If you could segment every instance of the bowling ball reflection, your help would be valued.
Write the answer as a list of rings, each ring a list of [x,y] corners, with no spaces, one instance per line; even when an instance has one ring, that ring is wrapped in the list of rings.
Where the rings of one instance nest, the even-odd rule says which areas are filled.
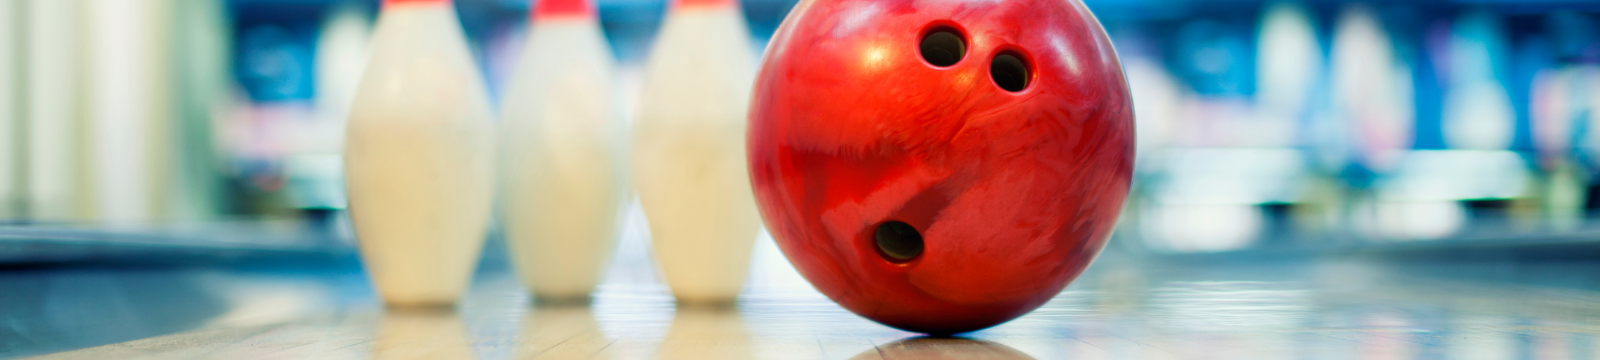
[[[1022,360],[1033,360],[1031,356],[999,343],[967,338],[916,337],[896,341],[867,350],[851,358],[853,360],[878,359],[921,359],[925,360],[956,359]]]

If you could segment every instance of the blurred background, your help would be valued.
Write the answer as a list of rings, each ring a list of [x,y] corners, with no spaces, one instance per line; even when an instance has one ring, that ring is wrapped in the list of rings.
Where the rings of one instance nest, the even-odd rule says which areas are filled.
[[[1112,250],[1146,254],[1398,246],[1425,241],[1442,246],[1477,241],[1530,243],[1600,239],[1594,217],[1600,206],[1600,113],[1600,3],[1556,0],[1392,1],[1388,2],[1204,0],[1087,1],[1115,41],[1134,94],[1138,121],[1138,178]],[[162,233],[144,242],[224,247],[348,246],[340,163],[343,122],[378,7],[376,0],[0,0],[0,145],[0,219],[38,237],[112,241],[80,230]],[[477,60],[496,98],[524,41],[529,0],[459,0],[456,7]],[[667,7],[662,0],[597,0],[602,27],[619,63],[626,107],[634,105],[642,65]],[[796,0],[742,0],[753,43],[760,50]],[[0,251],[0,261],[53,260],[51,246]],[[218,231],[246,223],[250,231]]]
[[[1457,322],[1473,329],[1476,310],[1506,312],[1505,349],[1566,348],[1567,327],[1536,337],[1526,329],[1582,314],[1600,314],[1592,294],[1548,296],[1585,305],[1574,310],[1552,305],[1522,306],[1523,288],[1428,289],[1429,299],[1489,293],[1499,297],[1458,306],[1417,305],[1422,301],[1367,301],[1321,318],[1295,316],[1358,296],[1406,298],[1418,282],[1376,290],[1353,285],[1388,265],[1313,265],[1309,271],[1257,266],[1333,254],[1408,254],[1386,264],[1488,257],[1512,263],[1460,262],[1406,268],[1395,273],[1509,278],[1512,283],[1600,289],[1592,275],[1600,252],[1600,2],[1569,0],[1396,0],[1392,1],[1084,0],[1107,29],[1119,53],[1136,102],[1138,145],[1135,188],[1102,261],[1044,310],[995,334],[1092,334],[1149,319],[1226,317],[1222,327],[1178,324],[1201,333],[1260,327],[1399,329],[1372,339],[1411,334],[1438,346]],[[245,307],[276,315],[375,302],[354,254],[341,180],[343,124],[378,10],[378,0],[0,0],[0,271],[0,357],[120,342],[253,316]],[[652,268],[644,216],[635,203],[627,213],[620,247],[595,304],[600,321],[625,333],[645,319],[664,329],[672,304]],[[809,288],[764,234],[758,242],[746,297],[747,314],[801,314],[800,324],[832,331],[839,318],[857,322],[850,330],[905,337],[846,314]],[[496,103],[524,42],[529,0],[456,0],[458,16]],[[633,114],[642,71],[667,6],[665,0],[597,0],[600,21],[619,66],[622,103]],[[510,278],[502,245],[492,235],[479,278],[499,285],[483,300],[523,310],[527,294]],[[740,0],[754,48],[760,50],[796,0]],[[199,270],[173,275],[148,263],[243,266],[245,275]],[[1136,315],[1099,322],[1059,321],[1083,309]],[[1143,265],[1208,259],[1168,277]],[[1457,348],[1472,354],[1485,341],[1468,337]],[[778,330],[803,327],[755,315]],[[801,294],[812,308],[773,294]],[[1226,347],[1200,341],[1202,352]],[[1237,273],[1207,272],[1226,264]],[[1516,312],[1554,308],[1536,316]]]

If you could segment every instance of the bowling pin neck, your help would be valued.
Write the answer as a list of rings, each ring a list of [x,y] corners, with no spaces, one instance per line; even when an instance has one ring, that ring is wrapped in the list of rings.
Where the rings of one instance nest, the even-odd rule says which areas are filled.
[[[383,7],[388,7],[400,5],[443,5],[450,4],[453,0],[383,0]]]
[[[736,0],[673,0],[673,8],[720,8],[737,7],[738,3]]]
[[[535,0],[535,4],[530,16],[534,19],[565,18],[595,18],[595,9],[591,1],[587,0]]]

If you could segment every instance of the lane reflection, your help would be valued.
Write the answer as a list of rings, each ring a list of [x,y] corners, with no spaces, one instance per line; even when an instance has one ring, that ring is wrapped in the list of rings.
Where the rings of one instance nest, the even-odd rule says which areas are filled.
[[[926,359],[930,360],[951,359],[1033,360],[1033,357],[1005,345],[989,341],[967,338],[914,337],[899,340],[870,349],[850,358],[854,360],[879,359]]]
[[[521,334],[517,342],[515,359],[549,358],[554,359],[577,359],[582,358],[605,359],[613,358],[612,354],[604,350],[614,341],[602,333],[594,315],[592,308],[586,304],[557,306],[540,305],[523,317]]]
[[[0,320],[0,358],[31,355],[115,343],[192,329],[209,323],[233,307],[217,282],[219,275],[203,271],[128,268],[92,269],[0,271]]]

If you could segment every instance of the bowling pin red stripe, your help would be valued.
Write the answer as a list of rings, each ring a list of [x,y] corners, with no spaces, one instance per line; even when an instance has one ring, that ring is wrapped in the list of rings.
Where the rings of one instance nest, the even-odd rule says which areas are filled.
[[[737,5],[736,0],[673,0],[674,7],[681,8],[710,8],[733,7]]]
[[[425,5],[440,4],[449,4],[452,0],[383,0],[383,6],[387,7],[389,6],[409,4]]]
[[[595,16],[595,8],[589,0],[535,0],[535,4],[531,12],[532,18],[537,19],[559,17],[576,17],[589,18]]]

